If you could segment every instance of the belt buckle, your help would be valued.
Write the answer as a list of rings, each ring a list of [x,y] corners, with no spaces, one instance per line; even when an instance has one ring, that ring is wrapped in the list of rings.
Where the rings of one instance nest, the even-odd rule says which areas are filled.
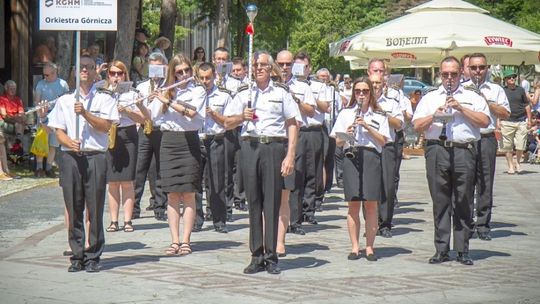
[[[453,146],[453,142],[451,141],[445,140],[447,141],[443,141],[442,143],[443,147],[448,148],[452,148]]]
[[[260,136],[259,138],[259,142],[263,144],[267,144],[270,143],[270,138],[267,136]]]

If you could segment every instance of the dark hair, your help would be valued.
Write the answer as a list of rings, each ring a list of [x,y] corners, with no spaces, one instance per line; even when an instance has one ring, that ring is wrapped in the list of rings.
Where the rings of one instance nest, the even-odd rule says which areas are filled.
[[[353,93],[349,102],[347,106],[351,107],[357,104],[356,98],[354,92],[354,91],[356,84],[361,83],[365,83],[368,85],[370,93],[369,101],[369,105],[373,111],[378,110],[380,110],[380,107],[375,98],[374,88],[373,87],[372,83],[367,76],[362,76],[362,77],[356,78],[353,83],[352,87],[353,91]]]
[[[422,94],[422,91],[420,89],[416,89],[414,92],[414,94],[417,94],[418,93]]]
[[[455,62],[457,63],[459,68],[463,67],[462,66],[462,63],[454,56],[448,56],[443,59],[442,60],[440,65],[442,66],[443,63],[448,62]],[[469,57],[470,57],[470,55],[466,55]]]
[[[471,55],[470,53],[469,60],[472,58],[482,58],[487,61],[487,60],[486,56],[482,53],[472,53]]]
[[[307,52],[303,51],[298,51],[294,57],[294,60],[300,59],[301,60],[306,60],[307,58],[308,64],[312,64],[311,63],[310,57]]]
[[[241,64],[244,68],[246,67],[246,63],[243,58],[239,57],[234,57],[232,60],[233,65]]]
[[[206,71],[211,70],[214,75],[215,73],[215,68],[214,64],[213,64],[209,62],[203,62],[198,65],[198,71]]]
[[[150,50],[150,49],[148,45],[149,44],[143,43],[138,43],[136,47],[135,54],[136,56],[140,56],[139,55],[140,50],[144,47],[148,50],[147,55],[148,57]]]
[[[202,61],[205,62],[206,62],[206,53],[203,47],[200,46],[196,48],[193,53],[193,60],[194,62],[198,59],[197,54],[198,52],[202,50],[204,55],[203,56]]]
[[[471,56],[472,58],[471,54],[466,54],[464,55],[463,55],[459,61],[460,65],[460,67],[464,66],[464,64],[465,60],[469,58],[469,60]],[[449,56],[445,58],[451,57],[453,57],[456,58],[454,56]]]
[[[229,52],[229,50],[227,48],[223,47],[216,47],[218,48],[214,49],[214,54],[219,51],[224,52],[230,53]]]
[[[379,62],[381,62],[382,63],[385,70],[386,70],[386,64],[384,60],[380,58],[373,58],[369,60],[368,64],[367,66],[369,71],[369,69],[372,63]]]

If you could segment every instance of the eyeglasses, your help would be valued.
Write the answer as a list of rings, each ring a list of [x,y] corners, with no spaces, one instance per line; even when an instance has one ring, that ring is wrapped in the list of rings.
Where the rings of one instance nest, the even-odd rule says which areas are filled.
[[[384,73],[385,70],[383,69],[376,69],[372,70],[372,72]]]
[[[43,74],[44,77],[49,77],[51,75],[49,74]]]
[[[457,72],[442,72],[441,75],[442,78],[457,78],[459,75],[459,73]]]
[[[80,70],[86,69],[87,70],[93,70],[95,69],[95,65],[91,64],[80,64],[79,66]]]
[[[292,66],[292,62],[277,62],[277,63],[279,66],[288,67]]]
[[[368,95],[370,92],[370,90],[368,89],[354,89],[354,94],[356,95],[360,95],[360,94],[364,95]]]
[[[110,75],[108,76],[115,77],[120,77],[124,75],[125,74],[124,71],[113,71],[109,70],[108,74]]]
[[[257,69],[264,69],[269,67],[271,65],[267,63],[259,63],[253,66]]]
[[[195,53],[199,54],[203,54],[206,53],[202,50],[200,50]]]
[[[175,74],[178,76],[187,75],[190,71],[191,73],[191,69],[189,66],[188,68],[175,70]]]
[[[505,79],[510,79],[514,80],[518,77],[516,75],[513,75],[505,77]]]
[[[486,69],[488,67],[485,65],[470,65],[469,68],[470,70],[474,71],[478,70],[482,71]]]

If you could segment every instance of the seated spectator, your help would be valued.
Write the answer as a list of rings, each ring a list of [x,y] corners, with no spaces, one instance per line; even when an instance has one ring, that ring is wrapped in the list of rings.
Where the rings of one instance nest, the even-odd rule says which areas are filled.
[[[0,97],[0,127],[4,135],[14,135],[20,138],[23,134],[25,123],[25,119],[23,103],[20,97],[16,96],[17,86],[13,80],[8,80],[5,85],[5,94]]]

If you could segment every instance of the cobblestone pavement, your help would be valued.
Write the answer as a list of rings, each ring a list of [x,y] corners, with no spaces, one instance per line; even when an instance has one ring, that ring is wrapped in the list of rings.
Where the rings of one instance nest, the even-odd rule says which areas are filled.
[[[394,236],[388,239],[377,237],[375,250],[380,259],[376,263],[365,260],[347,261],[350,245],[346,228],[346,207],[340,190],[327,194],[324,212],[317,214],[318,225],[306,225],[306,236],[287,235],[287,256],[278,261],[283,272],[278,276],[265,273],[245,276],[241,271],[249,262],[247,212],[236,213],[228,234],[215,233],[208,222],[204,231],[192,235],[193,254],[183,257],[166,257],[163,252],[170,243],[168,223],[155,221],[149,212],[143,212],[143,218],[134,221],[135,233],[118,232],[106,234],[106,247],[102,260],[102,270],[99,274],[67,273],[68,259],[60,255],[67,247],[62,211],[60,189],[53,185],[0,198],[1,233],[0,260],[0,303],[166,303],[284,303],[288,302],[315,303],[540,303],[540,255],[536,249],[540,243],[540,228],[537,224],[540,213],[540,201],[537,194],[540,166],[524,164],[525,174],[511,176],[503,174],[505,159],[498,159],[492,233],[493,240],[489,242],[472,239],[470,247],[475,266],[464,266],[454,261],[438,265],[430,265],[426,262],[434,252],[432,209],[426,182],[423,157],[415,157],[403,163],[399,194],[400,206],[396,211]],[[36,208],[49,211],[36,212]]]

